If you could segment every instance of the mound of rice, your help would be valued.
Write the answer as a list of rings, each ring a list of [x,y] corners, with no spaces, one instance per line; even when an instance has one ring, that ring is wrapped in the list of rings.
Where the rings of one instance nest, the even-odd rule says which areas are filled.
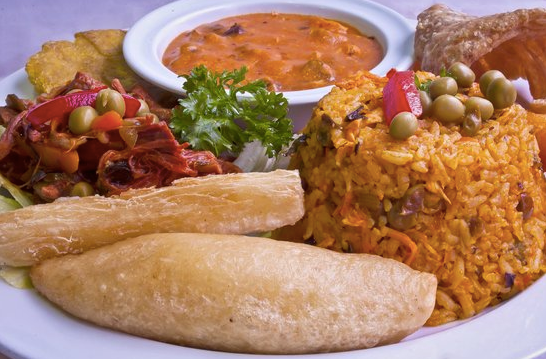
[[[305,198],[306,216],[294,226],[281,229],[274,235],[278,238],[300,241],[338,251],[372,253],[402,261],[419,270],[435,273],[439,281],[436,307],[427,325],[436,325],[472,316],[484,309],[512,296],[527,287],[546,270],[544,247],[546,224],[545,198],[546,186],[532,125],[528,124],[526,111],[518,105],[496,112],[474,137],[463,137],[458,126],[447,127],[429,118],[419,120],[419,130],[407,140],[395,140],[388,133],[382,110],[382,90],[388,79],[364,73],[336,87],[319,102],[310,121],[303,131],[305,140],[299,146],[290,167],[300,170],[306,194]],[[479,87],[475,84],[466,95],[479,95]],[[419,73],[421,79],[431,78],[433,74]]]

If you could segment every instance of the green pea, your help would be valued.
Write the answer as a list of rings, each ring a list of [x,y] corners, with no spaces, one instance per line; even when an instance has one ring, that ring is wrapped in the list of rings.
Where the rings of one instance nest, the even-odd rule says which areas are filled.
[[[486,96],[488,87],[493,80],[499,78],[505,78],[504,74],[501,72],[497,70],[489,70],[484,73],[480,78],[479,84],[481,93],[485,96]]]
[[[392,120],[390,124],[389,130],[389,134],[394,138],[400,140],[406,139],[414,134],[419,126],[418,121],[416,117],[413,113],[409,112],[401,112],[396,115]]]
[[[432,106],[432,114],[434,118],[441,122],[445,124],[449,124],[451,123],[458,124],[462,122],[465,111],[465,107],[461,101],[457,97],[450,95],[446,94],[440,96],[433,101]]]
[[[84,181],[80,181],[74,185],[70,192],[70,196],[76,196],[80,197],[91,196],[95,194],[94,187],[93,189],[92,185]]]
[[[430,113],[432,103],[432,99],[426,91],[420,90],[419,92],[421,104],[422,106],[422,116],[428,116]]]
[[[125,114],[125,102],[123,98],[122,94],[112,89],[104,89],[99,91],[96,99],[95,108],[99,114],[103,114],[111,110],[116,111],[122,118]]]
[[[517,91],[515,87],[511,81],[505,78],[496,78],[489,84],[486,97],[493,105],[495,109],[501,109],[509,107],[513,105],[517,97]]]
[[[97,111],[93,107],[89,106],[80,106],[75,109],[70,113],[68,123],[69,129],[73,134],[80,135],[85,133],[91,130],[91,124],[98,115]]]
[[[492,116],[494,111],[494,107],[492,103],[488,100],[480,97],[471,97],[466,100],[465,105],[466,110],[465,111],[466,113],[473,112],[477,110],[479,111],[481,120],[484,121],[488,120]]]
[[[444,94],[453,95],[457,94],[458,90],[457,82],[453,78],[449,77],[443,77],[436,79],[431,82],[429,88],[429,92],[432,99],[434,99]]]
[[[456,80],[458,86],[462,88],[466,88],[470,87],[473,83],[475,79],[475,75],[473,71],[465,64],[461,62],[455,62],[449,67],[448,72],[451,73]]]

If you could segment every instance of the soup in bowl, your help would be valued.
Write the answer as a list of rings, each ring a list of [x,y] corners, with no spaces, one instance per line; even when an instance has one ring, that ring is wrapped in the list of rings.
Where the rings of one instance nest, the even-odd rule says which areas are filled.
[[[318,100],[328,93],[335,82],[342,80],[358,70],[367,70],[379,75],[385,75],[391,68],[406,69],[413,64],[413,45],[414,27],[407,19],[388,8],[372,2],[343,0],[331,1],[280,0],[261,2],[246,0],[235,0],[228,2],[220,0],[181,0],[156,9],[138,21],[128,32],[125,38],[123,49],[126,60],[135,72],[151,83],[175,93],[183,93],[183,78],[179,76],[205,60],[191,58],[196,52],[207,53],[207,64],[215,70],[233,70],[234,66],[245,66],[249,69],[248,76],[265,80],[272,90],[283,93],[289,103],[289,115],[294,121],[295,130],[300,129],[308,119]],[[280,48],[273,48],[280,34],[290,32],[300,32],[303,36],[287,41],[291,54]],[[179,44],[180,40],[194,36],[195,43]],[[205,52],[203,43],[206,37],[212,44]],[[250,34],[258,35],[253,46],[249,40]],[[262,24],[272,19],[280,20],[280,24]],[[284,84],[277,79],[283,77],[293,83]],[[180,68],[172,67],[178,57]],[[188,52],[184,55],[180,55],[183,45]],[[271,71],[267,74],[262,73],[265,66]],[[321,46],[319,50],[311,48],[313,44]],[[224,48],[230,47],[234,53],[228,53]]]

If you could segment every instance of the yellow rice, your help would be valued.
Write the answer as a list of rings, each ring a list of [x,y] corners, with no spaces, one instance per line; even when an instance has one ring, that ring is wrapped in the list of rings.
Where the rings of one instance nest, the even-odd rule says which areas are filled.
[[[544,247],[546,224],[545,197],[546,187],[532,126],[527,122],[527,113],[519,104],[496,112],[474,137],[463,137],[458,126],[447,127],[429,118],[420,120],[417,132],[407,140],[395,140],[388,133],[382,110],[382,89],[388,79],[364,73],[354,79],[339,85],[320,101],[305,129],[305,142],[300,145],[290,166],[299,169],[304,183],[306,215],[300,222],[275,234],[278,238],[302,241],[338,251],[372,253],[406,262],[414,268],[436,274],[439,281],[436,307],[427,325],[436,325],[472,316],[484,309],[512,296],[528,286],[546,270]],[[419,211],[416,215],[416,224],[406,230],[393,230],[386,215],[404,196],[408,190],[417,185],[422,185],[438,205],[434,211]],[[358,108],[365,118],[348,120],[347,115]],[[478,95],[480,90],[475,84],[466,95]],[[420,73],[421,79],[430,78],[432,74]],[[522,198],[526,196],[526,207],[522,207]]]

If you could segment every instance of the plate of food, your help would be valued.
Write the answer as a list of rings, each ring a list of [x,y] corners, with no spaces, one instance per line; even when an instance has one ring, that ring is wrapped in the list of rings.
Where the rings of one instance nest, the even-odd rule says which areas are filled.
[[[319,49],[297,66],[321,88],[328,87],[298,128],[289,118],[294,105],[281,77],[245,78],[256,73],[255,63],[239,69],[217,69],[197,65],[178,76],[181,92],[169,90],[154,81],[124,47],[124,41],[134,46],[130,30],[94,30],[77,33],[73,41],[50,41],[19,70],[0,82],[2,133],[0,140],[0,277],[0,350],[12,358],[166,358],[323,357],[327,358],[456,357],[533,358],[546,353],[543,331],[546,313],[540,304],[546,293],[544,243],[546,228],[546,183],[541,162],[546,151],[546,119],[541,76],[527,76],[521,64],[537,69],[542,59],[523,55],[542,39],[545,10],[530,9],[478,18],[436,4],[419,15],[413,40],[415,64],[398,63],[388,72],[361,71],[341,77]],[[345,44],[353,20],[346,7],[326,19],[327,6],[271,1],[273,20],[296,21],[298,30],[315,35],[321,45],[329,38],[352,56],[362,49]],[[254,31],[243,18],[217,23],[223,10],[214,7],[212,23],[197,31],[165,20],[170,38],[202,36],[216,43],[244,41],[236,50],[262,55],[239,37]],[[390,47],[373,20],[359,30],[373,30],[384,56]],[[511,79],[528,78],[530,99],[519,98]],[[294,19],[278,10],[278,2],[311,17]],[[515,63],[497,61],[497,57],[516,48],[522,56]],[[167,6],[142,20],[158,23]],[[199,51],[197,44],[184,45],[192,54]],[[199,24],[208,11],[196,9]],[[400,19],[389,10],[383,10],[390,19]],[[143,42],[144,51],[158,51]],[[361,2],[379,12],[377,4]]]

